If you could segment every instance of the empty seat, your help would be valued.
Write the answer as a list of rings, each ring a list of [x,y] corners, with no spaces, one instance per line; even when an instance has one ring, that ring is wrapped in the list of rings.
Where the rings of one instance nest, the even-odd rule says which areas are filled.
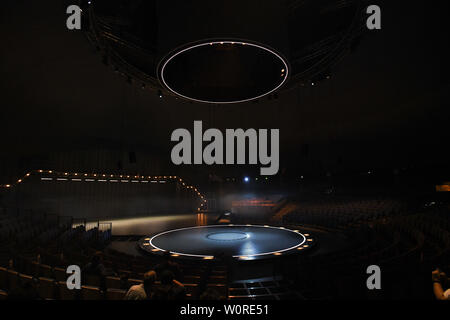
[[[19,280],[21,285],[22,285],[28,282],[32,282],[33,281],[33,277],[29,275],[23,274],[19,274]]]
[[[208,283],[215,284],[226,284],[227,282],[227,278],[224,276],[210,276],[208,279]]]
[[[106,292],[106,299],[109,300],[123,300],[126,294],[126,290],[117,289],[113,288],[108,288]]]
[[[7,289],[8,281],[8,273],[6,268],[2,267],[0,267],[0,289]]]
[[[40,277],[39,280],[38,292],[40,297],[43,299],[55,299],[56,295],[56,287],[55,280],[50,278]]]
[[[208,288],[211,289],[212,289],[218,293],[221,297],[227,298],[228,296],[228,290],[226,285],[220,284],[208,284]]]
[[[199,283],[201,278],[199,277],[201,276],[189,275],[188,275],[183,277],[183,283],[190,284],[194,284]]]
[[[54,276],[57,281],[66,281],[68,276],[69,275],[65,272],[67,271],[62,268],[56,267],[54,269]]]
[[[189,297],[196,298],[198,295],[198,285],[196,284],[188,283],[184,285],[186,291],[186,295]]]
[[[77,291],[79,291],[75,289],[71,290],[67,288],[67,285],[65,281],[62,281],[58,282],[58,287],[59,299],[64,300],[75,300],[77,296]]]
[[[53,278],[53,271],[51,266],[43,264],[40,264],[39,267],[39,276],[47,278]]]
[[[95,275],[91,275],[87,274],[82,276],[82,280],[83,284],[88,285],[86,286],[100,287],[101,283],[101,279],[99,276]]]
[[[83,285],[82,287],[81,285],[81,296],[82,300],[99,300],[103,299],[103,295],[101,291],[98,287],[90,286]]]
[[[38,262],[34,261],[32,261],[31,264],[30,268],[31,270],[31,275],[36,276],[34,277],[38,277],[40,276],[39,272],[40,274],[40,264]]]
[[[0,300],[5,300],[9,297],[8,296],[7,292],[6,292],[2,290],[0,290]]]
[[[8,284],[7,286],[9,290],[14,290],[18,288],[19,284],[19,273],[13,270],[9,270],[7,271],[8,275]]]
[[[122,283],[120,278],[118,277],[107,276],[105,282],[106,280],[106,286],[107,288],[116,289],[122,289]]]

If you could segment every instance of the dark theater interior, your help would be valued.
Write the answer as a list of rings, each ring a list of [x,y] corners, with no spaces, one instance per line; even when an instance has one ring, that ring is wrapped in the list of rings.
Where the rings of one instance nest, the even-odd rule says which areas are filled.
[[[284,304],[312,301],[420,300],[440,304],[439,300],[450,300],[450,142],[448,3],[351,0],[175,1],[165,0],[3,0],[0,13],[1,127],[0,168],[0,306],[19,300],[73,300],[75,304],[90,300],[152,300],[192,306],[213,301],[238,306]],[[174,308],[174,315],[202,311]],[[212,318],[226,310],[216,310]]]

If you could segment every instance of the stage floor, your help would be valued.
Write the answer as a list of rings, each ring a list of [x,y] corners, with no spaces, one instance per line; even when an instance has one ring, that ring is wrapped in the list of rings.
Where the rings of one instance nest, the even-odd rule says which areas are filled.
[[[150,234],[154,234],[171,229],[194,226],[198,226],[210,224],[213,224],[219,216],[219,214],[210,213],[208,214],[201,213],[197,214],[162,214],[144,217],[135,217],[119,219],[115,218],[111,219],[103,219],[99,221],[102,223],[112,223],[112,236],[119,236],[138,235],[145,236]]]
[[[243,260],[251,260],[267,258],[271,258],[282,255],[308,249],[313,245],[313,240],[310,234],[303,234],[298,230],[291,230],[281,227],[250,225],[231,225],[215,225],[191,227],[171,230],[160,233],[153,236],[141,239],[140,246],[142,249],[152,253],[170,252],[172,256],[199,259],[211,259],[219,257],[231,257]]]
[[[140,246],[143,240],[147,237],[151,238],[155,235],[171,230],[189,227],[211,225],[215,225],[219,215],[215,214],[205,214],[187,214],[157,215],[149,217],[139,217],[120,219],[105,219],[104,222],[112,222],[112,232],[114,239],[108,247],[114,250],[135,256],[143,256],[151,249],[147,247],[146,251],[141,250]],[[308,252],[308,255],[314,255],[327,254],[331,252],[336,252],[348,248],[349,244],[348,239],[341,234],[328,232],[318,229],[298,226],[298,230],[303,234],[311,234],[318,245],[314,246],[314,250]],[[231,254],[236,255],[230,251]]]

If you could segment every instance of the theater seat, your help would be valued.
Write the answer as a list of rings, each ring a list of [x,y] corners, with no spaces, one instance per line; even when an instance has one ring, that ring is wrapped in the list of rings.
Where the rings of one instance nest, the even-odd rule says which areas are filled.
[[[99,287],[101,284],[101,280],[99,276],[93,275],[89,275],[83,275],[82,279],[83,284],[87,285],[88,286]]]
[[[38,262],[34,261],[32,261],[31,264],[30,268],[31,270],[31,275],[36,276],[34,277],[38,277],[40,276],[39,271],[40,273],[40,266]]]
[[[186,294],[188,297],[195,298],[198,296],[198,286],[197,284],[187,283],[188,284],[183,284],[186,290]]]
[[[2,267],[0,267],[0,289],[7,289],[8,281],[8,273],[6,268]]]
[[[121,280],[119,277],[115,277],[110,276],[106,277],[106,288],[117,289],[121,289]]]
[[[2,290],[0,290],[0,300],[5,300],[9,297],[8,296],[7,292],[6,292]]]
[[[55,299],[56,294],[55,293],[56,289],[55,280],[50,278],[40,277],[39,280],[38,292],[41,298],[46,299]]]
[[[56,280],[59,281],[66,281],[68,276],[68,275],[64,269],[63,268],[55,267],[54,270],[54,275]]]
[[[82,287],[81,285],[81,296],[82,300],[101,300],[103,299],[103,295],[100,289],[97,287],[83,285]]]
[[[108,288],[106,292],[106,299],[109,300],[123,300],[126,294],[126,292],[125,290],[110,288]]]
[[[77,291],[79,290],[73,289],[74,290],[69,290],[65,281],[59,281],[58,284],[59,299],[64,300],[75,300],[77,296]]]
[[[19,276],[18,272],[11,270],[9,270],[7,271],[8,275],[8,289],[11,290],[15,290],[19,285]]]
[[[128,287],[130,287],[134,285],[139,285],[143,283],[143,281],[142,280],[134,279],[128,279]]]
[[[228,297],[228,293],[227,286],[222,284],[208,284],[207,287],[212,289],[216,291],[220,296],[226,298]]]
[[[208,279],[208,283],[215,284],[226,284],[227,282],[227,278],[224,276],[210,276]]]
[[[47,278],[52,278],[53,276],[53,274],[52,267],[48,265],[42,264],[40,264],[39,267],[39,276]]]
[[[183,283],[188,284],[198,284],[200,281],[200,276],[190,275],[188,275],[183,277]]]

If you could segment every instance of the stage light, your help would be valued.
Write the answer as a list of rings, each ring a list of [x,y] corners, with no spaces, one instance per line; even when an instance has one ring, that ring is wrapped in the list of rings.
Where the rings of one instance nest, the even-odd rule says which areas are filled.
[[[247,182],[249,182],[250,178],[249,180],[249,177],[244,177],[244,181]]]
[[[163,97],[162,91],[160,90],[158,90],[158,97],[161,98]]]

